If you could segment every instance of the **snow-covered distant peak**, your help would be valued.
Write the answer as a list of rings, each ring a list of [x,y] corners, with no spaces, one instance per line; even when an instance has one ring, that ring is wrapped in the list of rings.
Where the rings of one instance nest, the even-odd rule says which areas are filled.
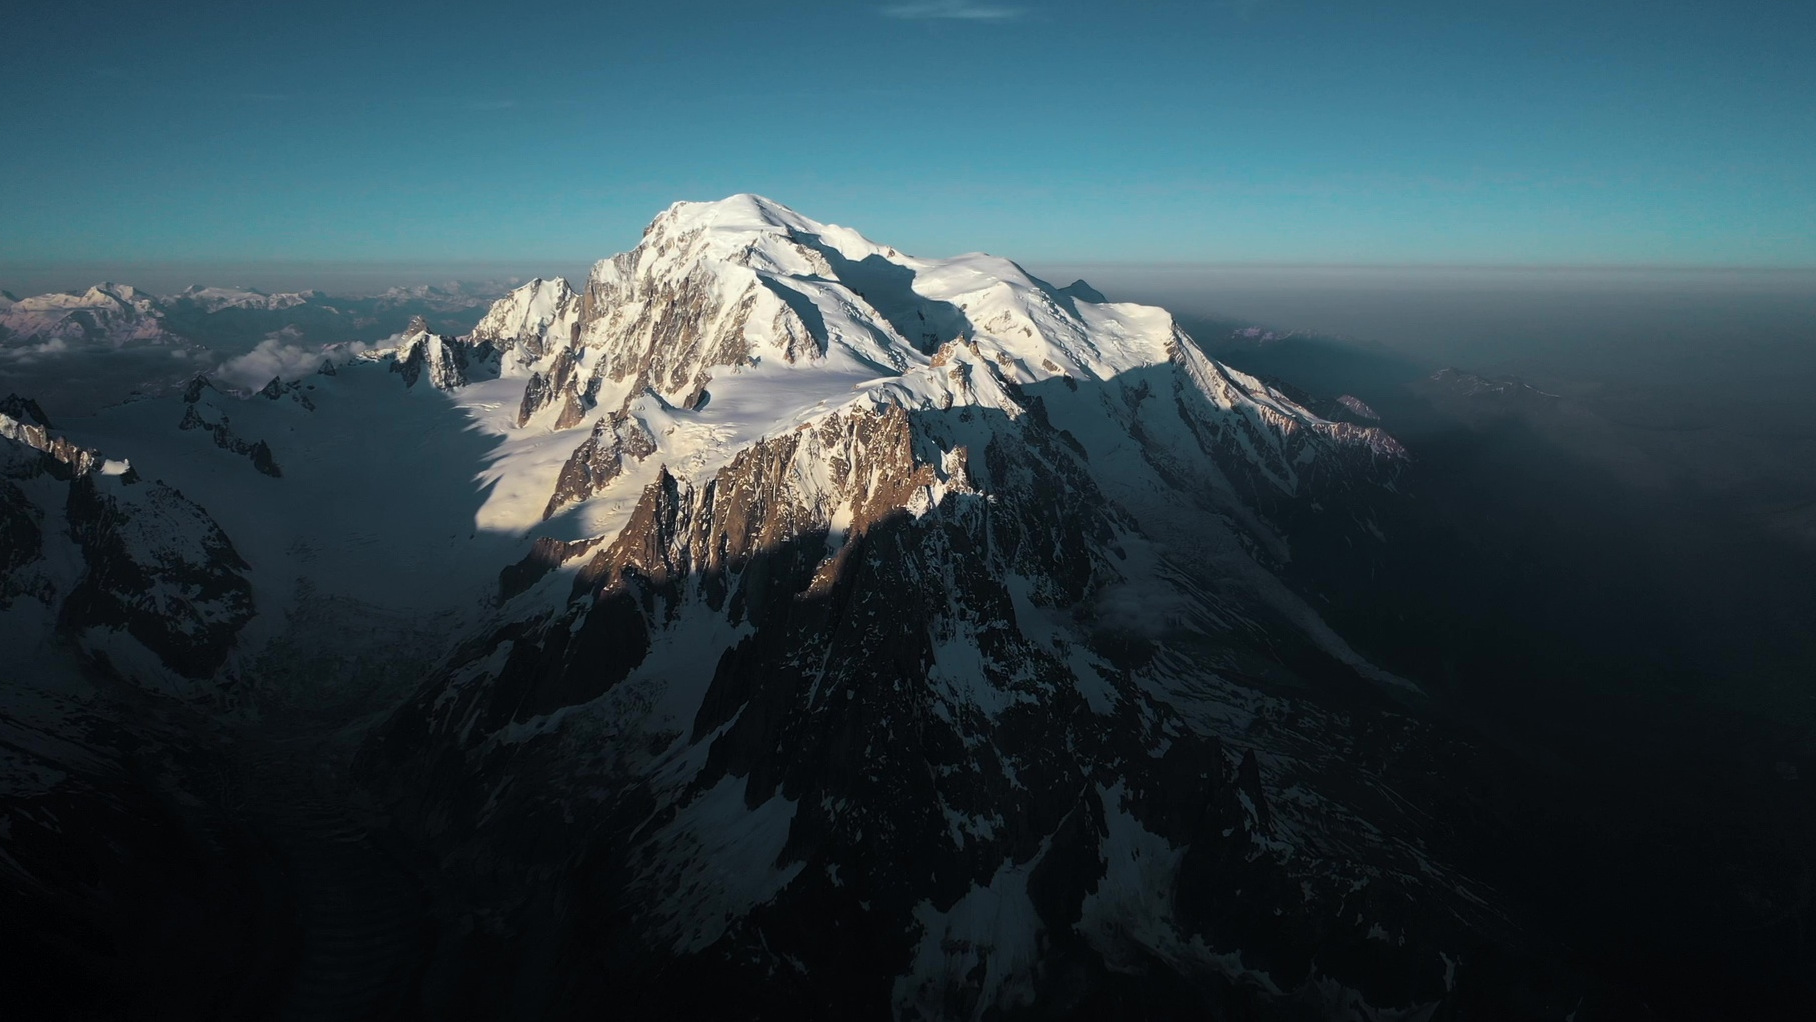
[[[154,298],[131,286],[109,283],[96,284],[82,292],[57,292],[13,300],[0,307],[0,338],[31,344],[58,343],[120,346],[136,342],[167,342],[175,339],[165,329],[162,306]]]
[[[402,330],[368,345],[352,346],[349,350],[355,361],[380,361],[389,356],[406,354],[411,348],[431,340],[453,342],[455,338],[437,334],[430,326],[425,317],[416,314]],[[323,350],[331,350],[336,346],[325,346]]]
[[[777,201],[751,193],[741,193],[717,201],[678,201],[659,214],[645,230],[642,246],[673,244],[681,238],[697,236],[709,240],[709,253],[738,260],[748,252],[763,256],[792,251],[786,242],[805,242],[809,248],[830,248],[856,262],[874,255],[894,262],[908,259],[894,248],[873,241],[852,228],[813,219]],[[780,248],[769,247],[772,240],[784,243]]]
[[[1324,420],[1288,396],[1205,356],[1163,308],[1110,301],[1084,281],[1057,288],[1008,259],[977,252],[944,259],[912,257],[848,228],[816,221],[767,198],[745,194],[714,202],[679,202],[658,215],[633,249],[596,264],[579,295],[560,280],[531,280],[495,303],[463,345],[394,343],[385,354],[399,370],[442,366],[431,379],[511,441],[495,472],[506,481],[526,465],[553,471],[552,451],[571,452],[584,438],[572,429],[638,420],[651,444],[649,458],[614,461],[627,443],[615,426],[567,466],[574,485],[499,483],[539,498],[491,507],[481,516],[494,527],[527,528],[572,498],[590,506],[580,514],[604,535],[661,463],[699,483],[753,443],[843,416],[953,416],[961,422],[1014,422],[1038,407],[1057,417],[1066,403],[1084,410],[1069,428],[1078,436],[1121,437],[1133,428],[1152,449],[1164,424],[1182,457],[1213,441],[1231,447],[1285,492],[1296,488],[1301,466],[1336,448],[1361,448],[1392,458],[1399,450],[1387,434]],[[1190,424],[1106,421],[1162,392]]]
[[[472,283],[450,281],[440,285],[418,285],[403,287],[392,287],[370,298],[380,306],[418,305],[442,312],[462,310],[488,306],[507,290],[507,286],[494,282]]]
[[[86,309],[136,308],[150,313],[155,307],[155,300],[132,286],[104,282],[92,286],[81,292],[54,292],[16,300],[15,307],[37,311],[50,311]]]
[[[133,286],[108,282],[104,282],[90,287],[84,296],[86,300],[96,303],[111,301],[130,303],[156,300]]]
[[[193,285],[166,299],[172,303],[187,303],[210,313],[229,308],[241,308],[277,311],[319,300],[326,296],[319,291],[268,293],[254,289],[213,287]]]

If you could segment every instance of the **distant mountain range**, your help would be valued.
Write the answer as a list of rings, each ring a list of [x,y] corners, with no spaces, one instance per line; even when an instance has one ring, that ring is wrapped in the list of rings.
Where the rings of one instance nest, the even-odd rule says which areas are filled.
[[[451,284],[391,289],[371,295],[329,295],[316,291],[271,294],[247,289],[193,286],[173,295],[155,296],[128,285],[102,283],[79,293],[56,293],[20,298],[0,291],[0,375],[6,386],[70,412],[87,412],[136,394],[166,393],[179,388],[196,372],[212,372],[262,346],[265,352],[251,362],[262,369],[281,364],[284,355],[329,344],[365,343],[397,333],[419,315],[441,330],[465,332],[509,286],[502,284]],[[241,374],[229,369],[226,378],[239,380]]]
[[[129,285],[101,283],[81,293],[54,293],[22,298],[0,291],[0,345],[11,348],[62,343],[119,347],[141,343],[205,342],[229,321],[241,336],[260,313],[274,330],[306,324],[315,330],[367,330],[385,312],[410,316],[436,312],[455,316],[468,310],[487,308],[504,286],[458,284],[389,289],[377,295],[331,297],[318,290],[270,294],[248,289],[192,286],[173,295],[152,296]]]

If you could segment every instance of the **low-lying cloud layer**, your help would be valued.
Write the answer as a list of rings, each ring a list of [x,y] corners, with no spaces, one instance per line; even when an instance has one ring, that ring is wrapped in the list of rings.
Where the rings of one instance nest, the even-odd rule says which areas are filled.
[[[286,331],[267,337],[250,351],[221,363],[214,375],[219,381],[233,387],[250,390],[262,387],[273,379],[290,380],[316,372],[325,361],[346,359],[372,349],[373,345],[362,342],[315,346],[293,343],[297,335],[294,331]]]

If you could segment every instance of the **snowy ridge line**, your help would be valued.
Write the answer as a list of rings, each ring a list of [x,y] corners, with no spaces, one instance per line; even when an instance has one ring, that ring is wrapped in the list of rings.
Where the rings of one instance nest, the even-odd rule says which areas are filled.
[[[1101,383],[1155,368],[1179,376],[1206,418],[1284,493],[1297,488],[1296,466],[1343,448],[1393,460],[1406,456],[1398,442],[1377,427],[1325,420],[1271,387],[1207,358],[1162,308],[1107,301],[1085,282],[1054,288],[1007,259],[976,253],[941,259],[914,258],[844,227],[815,221],[770,200],[746,194],[715,202],[679,202],[654,218],[635,248],[597,263],[579,292],[562,278],[531,280],[495,303],[471,333],[458,338],[433,334],[420,323],[357,359],[387,361],[411,383],[422,370],[505,446],[487,478],[533,481],[541,500],[494,501],[480,516],[486,526],[527,533],[555,514],[575,521],[569,535],[614,535],[659,467],[701,485],[748,446],[848,408],[876,413],[893,404],[912,411],[989,410],[1020,418],[1025,388],[1051,382]],[[606,422],[639,422],[653,450],[588,470],[580,463],[601,456],[589,439]]]
[[[269,293],[248,288],[214,287],[193,285],[175,294],[162,297],[161,301],[168,303],[187,302],[205,311],[212,312],[230,308],[258,309],[276,311],[323,300],[328,297],[321,290],[311,289],[306,291]]]

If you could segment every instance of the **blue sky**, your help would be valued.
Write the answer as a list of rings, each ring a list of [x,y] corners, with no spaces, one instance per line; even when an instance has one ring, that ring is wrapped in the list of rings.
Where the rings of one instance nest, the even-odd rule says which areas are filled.
[[[1805,2],[1335,3],[1256,0],[1111,4],[1084,0],[884,0],[880,3],[438,4],[73,3],[14,0],[0,85],[9,147],[0,165],[0,263],[146,261],[585,261],[623,249],[668,201],[756,191],[910,251],[935,255],[980,248],[1031,262],[1179,261],[1293,263],[1816,265],[1816,5]]]

